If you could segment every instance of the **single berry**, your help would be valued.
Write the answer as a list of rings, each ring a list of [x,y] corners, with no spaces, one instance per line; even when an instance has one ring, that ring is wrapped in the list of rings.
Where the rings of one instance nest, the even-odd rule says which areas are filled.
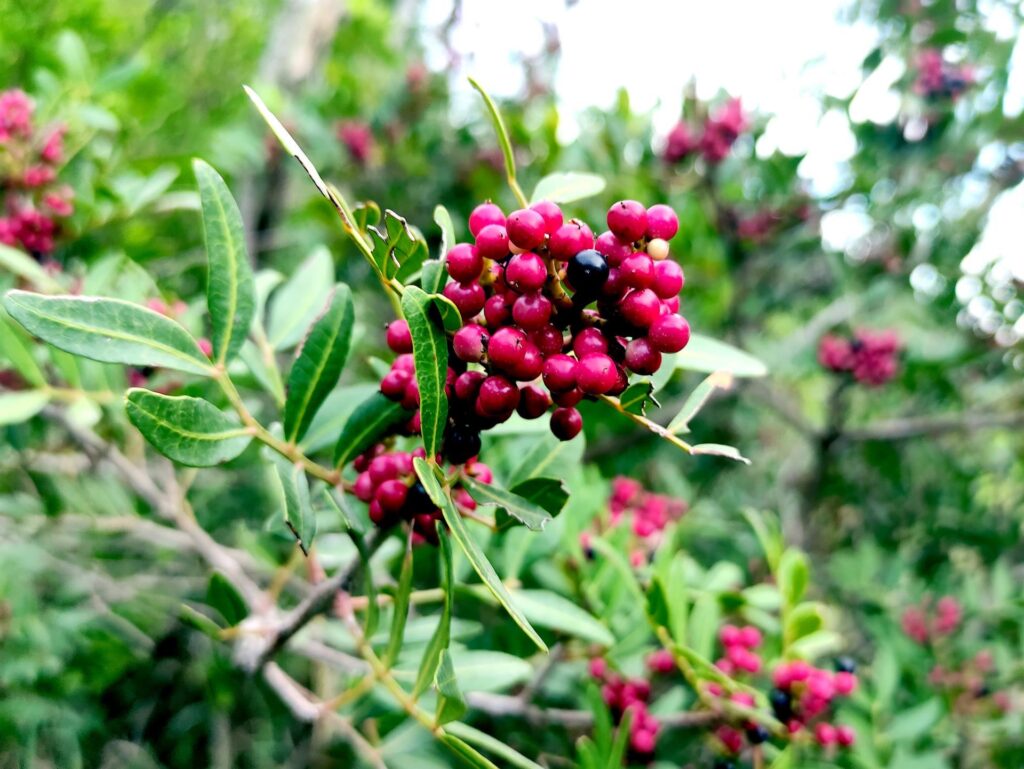
[[[552,391],[552,399],[554,404],[560,407],[568,408],[578,405],[584,396],[584,392],[575,386],[571,389],[563,391]]]
[[[386,342],[389,348],[397,354],[408,353],[412,353],[412,337],[407,322],[401,318],[388,324],[386,331]]]
[[[655,293],[650,288],[634,289],[624,297],[619,306],[622,317],[633,326],[644,329],[649,328],[660,315],[660,301]]]
[[[464,284],[455,282],[449,283],[444,287],[443,294],[455,304],[464,320],[474,317],[483,309],[486,299],[485,291],[479,282],[474,281]]]
[[[617,266],[625,259],[633,253],[632,243],[620,241],[611,231],[606,231],[597,237],[595,244],[596,250],[606,257],[609,264],[613,267]]]
[[[622,261],[619,269],[621,274],[623,283],[630,288],[649,288],[655,283],[655,264],[651,257],[643,252],[637,252]]]
[[[549,237],[548,248],[550,256],[554,259],[562,261],[569,261],[573,256],[581,251],[592,248],[594,244],[593,233],[587,225],[574,218],[560,227]]]
[[[838,725],[835,730],[837,743],[842,746],[847,747],[853,744],[856,739],[856,735],[853,729],[847,725]]]
[[[408,489],[407,485],[399,479],[391,479],[382,482],[375,492],[375,497],[380,504],[385,513],[396,514],[400,512],[404,505],[407,497]]]
[[[530,338],[538,348],[541,354],[546,357],[561,352],[564,342],[562,332],[555,326],[550,323],[534,331],[530,334]]]
[[[454,353],[461,360],[467,362],[478,362],[483,358],[487,336],[484,328],[476,324],[468,324],[457,331],[453,336],[452,343]]]
[[[446,266],[449,274],[456,282],[465,283],[479,278],[483,268],[483,258],[476,246],[466,243],[462,243],[454,246],[448,253],[446,259]]]
[[[397,370],[401,370],[411,374],[415,374],[415,367],[413,355],[410,353],[407,353],[398,355],[392,365],[392,369]]]
[[[411,378],[407,383],[401,399],[401,403],[404,408],[411,410],[417,409],[420,402],[420,394],[417,379]]]
[[[611,267],[607,278],[602,288],[602,296],[608,298],[617,299],[621,298],[628,288],[623,279],[620,268],[616,267]]]
[[[484,310],[484,317],[488,327],[493,330],[497,329],[506,324],[511,317],[511,307],[503,294],[494,294],[485,301]]]
[[[572,348],[577,357],[581,358],[585,355],[592,353],[607,353],[609,348],[608,341],[602,332],[596,328],[589,327],[581,330],[574,337],[572,343]]]
[[[852,657],[846,656],[840,656],[834,660],[834,667],[837,672],[850,673],[856,673],[856,662]]]
[[[381,393],[390,400],[399,401],[403,398],[406,387],[412,377],[407,371],[392,368],[382,379],[380,387]]]
[[[555,354],[550,356],[545,360],[543,368],[543,379],[546,386],[553,392],[561,392],[572,390],[576,385],[577,360],[568,355],[562,354]]]
[[[763,725],[750,726],[746,731],[746,735],[749,742],[753,745],[759,745],[770,739],[770,733]]]
[[[479,391],[480,385],[486,378],[486,374],[481,371],[466,371],[457,377],[454,386],[454,391],[456,396],[459,400],[466,401],[475,400]]]
[[[660,239],[653,239],[648,242],[646,251],[649,256],[657,262],[667,259],[670,254],[670,247],[667,241]]]
[[[625,357],[625,366],[635,373],[643,375],[653,374],[660,368],[662,361],[662,354],[652,346],[648,339],[640,337],[630,341],[626,348]]]
[[[566,275],[569,283],[578,296],[589,299],[597,296],[601,291],[609,275],[609,265],[605,257],[595,249],[586,249],[572,256],[568,263]]]
[[[369,519],[376,525],[382,527],[388,526],[392,522],[388,521],[388,517],[378,500],[374,498],[369,502]]]
[[[536,384],[529,384],[520,388],[520,399],[517,408],[519,415],[526,419],[535,419],[540,417],[547,411],[551,404],[550,394],[542,387]]]
[[[545,221],[541,214],[531,209],[521,209],[511,213],[507,218],[506,227],[510,241],[516,246],[524,251],[528,251],[539,246],[543,243],[545,234]]]
[[[762,639],[762,634],[758,628],[750,625],[747,625],[740,629],[740,643],[748,649],[753,649],[761,645]]]
[[[673,209],[666,204],[657,204],[647,209],[647,225],[646,234],[648,239],[661,239],[667,241],[671,240],[677,233],[679,228],[679,220]]]
[[[683,288],[685,281],[683,270],[675,261],[665,260],[654,263],[654,277],[652,287],[659,298],[668,299],[677,296]]]
[[[470,232],[474,237],[479,235],[483,228],[489,225],[494,225],[505,226],[506,219],[500,208],[495,204],[489,202],[485,202],[477,206],[470,215],[468,221]]]
[[[544,230],[545,234],[550,235],[562,225],[564,220],[562,212],[558,205],[550,201],[540,201],[530,206],[530,209],[541,215],[544,222]]]
[[[505,226],[497,224],[488,224],[476,236],[476,247],[480,255],[485,258],[497,261],[503,261],[509,253],[509,238]]]
[[[487,377],[481,385],[477,398],[477,402],[481,411],[490,416],[500,416],[512,414],[518,403],[520,396],[519,390],[516,385],[504,376],[495,375]]]
[[[833,744],[837,741],[837,733],[835,727],[825,722],[819,722],[815,727],[814,734],[816,741],[822,746],[826,747]]]
[[[501,368],[509,368],[515,365],[522,356],[522,351],[528,341],[525,334],[517,328],[503,327],[494,332],[488,341],[487,350],[488,358],[490,362]]]
[[[577,385],[584,393],[599,395],[608,392],[614,385],[617,378],[614,361],[607,354],[596,352],[584,355],[579,361],[577,369]]]
[[[362,472],[357,477],[354,486],[353,492],[358,499],[364,502],[369,503],[374,497],[375,486],[368,472]]]
[[[727,649],[741,644],[741,634],[739,628],[732,624],[726,624],[721,627],[719,631],[719,639],[723,647]]]
[[[782,721],[788,721],[792,715],[792,700],[789,693],[778,688],[774,688],[770,690],[768,697],[770,705],[776,718]]]
[[[519,381],[531,381],[542,375],[544,363],[544,358],[535,344],[528,340],[522,350],[520,358],[509,370],[513,377]]]
[[[540,329],[548,323],[552,313],[552,305],[549,299],[540,293],[531,293],[520,296],[513,305],[512,313],[514,321],[525,331],[534,331]]]
[[[417,480],[413,485],[409,487],[406,498],[406,515],[413,515],[429,513],[436,509],[435,506],[421,482]]]
[[[636,201],[627,200],[617,202],[608,210],[607,219],[608,228],[622,241],[632,242],[642,239],[646,233],[648,222],[648,214],[643,205]]]
[[[505,280],[508,286],[520,292],[527,292],[540,290],[545,284],[548,275],[546,266],[542,258],[533,252],[525,252],[511,257],[505,268]]]
[[[570,440],[576,436],[582,429],[582,418],[579,412],[574,408],[558,408],[552,413],[550,424],[552,432],[559,440],[566,441]]]
[[[479,454],[481,447],[481,440],[479,431],[464,425],[451,425],[446,432],[444,444],[445,457],[453,464],[462,464]]]

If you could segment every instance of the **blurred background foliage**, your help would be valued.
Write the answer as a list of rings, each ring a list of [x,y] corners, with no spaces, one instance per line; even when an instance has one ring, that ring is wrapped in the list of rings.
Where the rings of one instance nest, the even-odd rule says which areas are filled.
[[[1024,115],[1008,115],[1003,104],[1023,10],[1012,2],[879,0],[846,8],[847,18],[877,31],[877,46],[862,63],[863,79],[896,64],[897,117],[885,124],[852,118],[858,96],[823,98],[823,108],[847,123],[856,142],[833,189],[815,192],[798,172],[803,157],[759,150],[769,115],[755,115],[722,163],[709,163],[696,152],[673,164],[664,159],[665,132],[630,103],[628,82],[613,104],[563,115],[552,83],[560,61],[556,33],[538,58],[523,58],[525,90],[502,104],[526,189],[551,170],[588,170],[608,179],[605,193],[571,208],[597,222],[610,201],[625,197],[675,206],[682,226],[671,247],[688,275],[683,309],[695,331],[731,342],[765,360],[771,374],[720,392],[702,415],[698,438],[740,446],[752,467],[678,455],[613,414],[587,414],[586,470],[577,456],[561,458],[574,497],[554,534],[525,548],[518,571],[525,584],[562,588],[544,553],[577,551],[577,533],[601,505],[607,477],[626,474],[691,505],[677,536],[705,567],[727,559],[756,572],[757,545],[740,515],[746,507],[779,511],[787,539],[807,549],[817,565],[813,593],[835,606],[847,648],[869,667],[868,693],[852,707],[863,744],[847,765],[892,767],[1019,766],[1024,749],[1019,708],[979,728],[945,702],[937,713],[914,711],[936,696],[918,649],[899,633],[899,614],[927,594],[957,594],[970,616],[962,654],[993,649],[999,686],[1021,683],[1024,475],[1020,239],[1014,268],[998,258],[967,268],[996,207],[1024,176]],[[336,277],[358,289],[361,357],[346,373],[345,386],[369,388],[390,310],[328,209],[268,135],[239,87],[253,82],[322,170],[354,200],[372,200],[407,217],[437,250],[434,205],[447,206],[463,239],[468,211],[485,198],[510,206],[498,147],[482,109],[456,101],[448,76],[425,65],[424,39],[445,41],[448,30],[419,26],[416,3],[162,0],[0,0],[0,89],[20,87],[35,99],[38,122],[67,124],[65,180],[75,192],[75,211],[48,260],[127,299],[185,299],[188,323],[201,332],[203,253],[189,162],[205,157],[227,177],[247,221],[257,264],[291,277],[305,264],[316,290],[315,248],[326,245]],[[152,527],[132,494],[61,454],[61,435],[36,421],[4,428],[0,470],[0,767],[347,766],[348,750],[338,736],[296,723],[271,693],[232,670],[226,651],[177,619],[182,599],[203,601],[208,581],[199,559]],[[202,471],[190,490],[202,525],[270,575],[292,552],[282,526],[274,524],[258,465],[246,454],[226,468]],[[898,378],[881,388],[844,387],[815,360],[818,340],[827,330],[895,328],[904,347]],[[953,95],[920,92],[920,56],[929,48],[970,69],[972,84]],[[380,723],[396,765],[444,766],[386,712]],[[665,73],[678,79],[680,117],[695,125],[727,100],[699,101],[685,73]],[[653,418],[673,415],[702,375],[684,371],[669,386]],[[506,472],[535,437],[494,440],[487,460]],[[484,614],[471,643],[515,653],[519,639],[503,639]],[[123,418],[100,400],[87,411],[140,452]],[[352,555],[344,539],[327,534],[318,549],[328,568]],[[566,743],[518,728],[507,739],[558,753]],[[828,219],[853,225],[856,234],[838,245],[824,236]],[[90,367],[53,359],[68,380],[95,376]],[[578,120],[578,136],[563,144],[559,128]],[[988,22],[997,14],[1016,34],[997,34]]]

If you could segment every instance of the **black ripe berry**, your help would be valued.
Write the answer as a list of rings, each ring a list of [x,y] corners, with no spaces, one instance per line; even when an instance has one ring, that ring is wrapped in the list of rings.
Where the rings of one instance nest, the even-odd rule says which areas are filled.
[[[586,249],[578,253],[569,260],[567,268],[567,278],[574,291],[585,298],[594,298],[599,294],[608,277],[609,267],[605,257],[596,250],[592,249]]]
[[[736,765],[733,761],[725,759],[721,759],[716,761],[714,765],[714,769],[736,769]]]
[[[752,726],[746,730],[747,740],[753,745],[758,745],[763,743],[770,739],[770,734],[764,726],[759,725],[755,726]]]
[[[834,659],[834,667],[837,672],[854,673],[856,672],[856,663],[850,656],[842,656]]]
[[[783,721],[788,721],[792,715],[792,700],[789,693],[777,688],[773,688],[768,695],[769,701],[776,718]]]
[[[448,429],[445,437],[444,450],[446,458],[453,464],[462,464],[479,454],[481,447],[481,439],[479,431],[464,425],[451,425]]]
[[[406,499],[405,508],[406,517],[410,518],[416,515],[429,513],[436,509],[436,507],[429,496],[421,482],[417,480],[409,489]]]

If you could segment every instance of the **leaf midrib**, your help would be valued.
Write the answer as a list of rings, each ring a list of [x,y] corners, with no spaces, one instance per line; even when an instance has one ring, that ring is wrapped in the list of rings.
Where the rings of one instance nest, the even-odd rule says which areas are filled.
[[[141,406],[138,401],[128,399],[129,404],[158,425],[182,436],[198,442],[214,442],[236,437],[251,436],[246,427],[240,427],[215,433],[209,432],[196,432],[182,427],[163,418]]]
[[[335,343],[340,335],[342,326],[346,315],[344,302],[340,308],[340,319],[329,329],[330,337],[329,343],[325,346],[326,352],[320,359],[320,363],[314,363],[315,375],[310,380],[310,385],[306,389],[304,396],[300,402],[296,420],[292,427],[289,437],[289,441],[296,441],[302,432],[301,428],[312,397],[318,385],[329,360],[334,352]],[[329,318],[334,310],[333,305],[335,297],[332,297],[327,313],[324,317]],[[316,331],[316,327],[310,332],[310,337]]]

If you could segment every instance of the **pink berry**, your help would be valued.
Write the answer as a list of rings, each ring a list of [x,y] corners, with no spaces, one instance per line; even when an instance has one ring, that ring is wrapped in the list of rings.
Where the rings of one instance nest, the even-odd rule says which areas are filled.
[[[465,243],[454,245],[447,255],[446,262],[447,270],[453,279],[461,283],[465,283],[479,278],[483,268],[483,259],[476,246]]]
[[[483,327],[475,324],[468,324],[457,331],[453,336],[452,343],[454,353],[461,360],[467,362],[478,362],[482,359],[485,349],[486,333]]]
[[[562,332],[555,326],[549,323],[544,326],[534,331],[530,334],[530,338],[538,348],[542,355],[546,357],[561,352],[564,342]]]
[[[456,397],[460,400],[466,401],[475,400],[480,388],[481,384],[486,378],[486,374],[481,371],[467,371],[457,376],[454,386],[454,390]]]
[[[503,260],[509,254],[509,238],[505,226],[497,224],[488,224],[476,236],[476,246],[481,256],[485,258],[497,261]]]
[[[392,460],[390,455],[385,454],[374,458],[370,463],[367,471],[376,488],[385,481],[397,478],[398,474],[398,467]]]
[[[519,389],[510,381],[503,376],[495,375],[487,378],[481,385],[477,398],[477,402],[484,413],[491,416],[497,416],[511,414],[518,404],[520,396]]]
[[[484,310],[484,317],[488,327],[493,330],[505,325],[511,317],[511,306],[506,300],[505,296],[501,294],[494,294],[485,301]]]
[[[739,628],[731,624],[725,624],[719,631],[719,639],[723,647],[727,648],[739,645],[741,642],[741,636]]]
[[[552,309],[551,301],[540,293],[531,293],[520,296],[513,305],[512,313],[514,321],[525,331],[534,331],[546,325],[551,317]]]
[[[667,674],[673,672],[676,667],[675,661],[673,655],[668,651],[664,649],[659,649],[651,654],[646,661],[647,667],[653,672],[661,674]]]
[[[398,513],[404,505],[407,497],[408,487],[402,481],[395,479],[390,479],[381,483],[378,487],[375,493],[375,497],[380,504],[383,510],[388,513]]]
[[[543,377],[545,385],[554,392],[561,392],[572,390],[576,385],[577,361],[568,355],[562,354],[555,354],[548,357],[544,363],[543,372]]]
[[[552,397],[553,403],[557,406],[567,408],[577,406],[583,398],[584,394],[579,388],[575,387],[564,391],[552,391]]]
[[[654,261],[646,253],[637,252],[622,261],[619,269],[621,274],[623,283],[630,288],[649,288],[655,283],[656,271]]]
[[[481,232],[483,228],[489,225],[495,225],[504,226],[506,219],[500,208],[495,204],[489,202],[485,202],[477,206],[470,215],[468,222],[471,234],[475,237]]]
[[[673,353],[681,351],[689,341],[690,335],[690,326],[684,317],[674,314],[665,314],[658,317],[650,327],[648,338],[654,348],[662,353]]]
[[[415,367],[413,355],[410,353],[405,353],[397,356],[392,365],[392,369],[404,371],[410,374],[415,374]]]
[[[632,242],[637,241],[644,237],[648,224],[648,217],[647,212],[643,205],[636,201],[628,200],[616,202],[609,210],[607,216],[607,223],[609,228],[621,241]]]
[[[415,378],[411,378],[407,384],[401,399],[401,403],[404,408],[411,410],[417,409],[420,403],[420,397],[418,383]]]
[[[828,746],[834,744],[837,740],[837,732],[834,726],[825,722],[819,722],[815,727],[815,740],[822,746]]]
[[[550,201],[540,201],[530,206],[530,209],[541,215],[544,222],[544,230],[545,234],[550,235],[562,225],[564,220],[562,212],[558,205]]]
[[[552,414],[550,422],[550,427],[553,433],[559,440],[568,441],[577,436],[582,429],[582,418],[579,412],[575,408],[569,407],[567,408],[557,408]]]
[[[634,253],[632,243],[620,241],[611,231],[606,231],[597,237],[595,247],[598,252],[605,256],[610,266],[615,267]]]
[[[835,727],[835,734],[837,743],[842,746],[847,747],[853,745],[856,739],[856,735],[853,729],[847,725],[839,725]]]
[[[389,349],[398,354],[405,353],[411,353],[413,348],[411,334],[406,320],[399,319],[392,322],[387,326],[386,333],[386,341]]]
[[[741,637],[740,641],[742,645],[749,649],[753,649],[761,645],[762,639],[762,635],[759,629],[753,626],[748,625],[743,627],[740,631]]]
[[[381,381],[380,389],[382,394],[389,399],[395,401],[400,401],[404,395],[406,387],[412,377],[408,372],[394,368],[385,375]]]
[[[607,663],[602,657],[595,657],[589,661],[589,672],[591,676],[597,679],[603,679],[607,671]]]
[[[536,384],[529,384],[520,388],[520,397],[517,409],[518,414],[527,420],[541,417],[551,405],[551,399],[549,393],[542,387]]]
[[[362,472],[357,476],[353,490],[356,497],[362,501],[368,503],[373,497],[375,487],[373,481],[368,472]]]
[[[523,349],[528,341],[525,334],[520,330],[508,327],[503,327],[494,332],[488,343],[487,352],[490,362],[501,368],[509,368],[521,359]]]
[[[550,256],[554,259],[562,261],[568,261],[579,252],[593,247],[594,243],[593,233],[587,225],[574,219],[560,227],[549,237],[548,248]]]
[[[856,689],[857,683],[856,675],[848,672],[837,672],[833,679],[833,686],[836,694],[843,696],[848,696]]]
[[[664,204],[657,204],[647,209],[647,229],[646,234],[648,239],[661,239],[669,241],[677,234],[679,227],[678,217],[672,208]]]
[[[642,730],[633,731],[630,736],[630,744],[634,751],[641,754],[648,754],[653,753],[656,745],[656,738],[655,733],[650,731],[641,729]]]
[[[685,281],[683,270],[678,263],[672,260],[665,260],[654,263],[653,289],[660,298],[665,299],[676,297],[683,288]]]
[[[524,250],[530,250],[539,246],[543,243],[545,234],[545,221],[541,214],[531,209],[521,209],[511,213],[507,218],[506,227],[510,241],[516,246]]]
[[[542,258],[533,252],[525,252],[514,256],[510,259],[505,269],[505,280],[508,286],[520,292],[538,291],[544,286],[548,276],[547,268]]]
[[[662,354],[654,348],[646,338],[639,337],[630,341],[626,348],[625,357],[625,366],[635,373],[643,375],[649,375],[654,373],[660,368],[662,361]]]
[[[528,339],[524,345],[519,359],[509,370],[513,377],[519,381],[532,381],[542,374],[544,363],[544,359],[537,347]]]
[[[213,347],[211,342],[207,337],[202,337],[197,340],[197,344],[203,354],[207,357],[212,357],[213,353]]]
[[[446,284],[442,293],[455,304],[464,320],[471,318],[478,314],[483,308],[486,300],[486,296],[483,288],[479,282],[474,281],[464,284],[454,282]]]
[[[617,378],[614,362],[607,354],[596,352],[584,355],[579,361],[577,368],[577,386],[585,393],[597,395],[607,393],[614,385]]]
[[[649,328],[660,315],[660,301],[655,293],[650,288],[643,288],[633,290],[624,297],[619,306],[622,317],[633,326],[644,329]]]
[[[590,353],[606,353],[608,350],[608,342],[605,336],[597,328],[585,328],[576,334],[572,343],[573,350],[579,359]]]

